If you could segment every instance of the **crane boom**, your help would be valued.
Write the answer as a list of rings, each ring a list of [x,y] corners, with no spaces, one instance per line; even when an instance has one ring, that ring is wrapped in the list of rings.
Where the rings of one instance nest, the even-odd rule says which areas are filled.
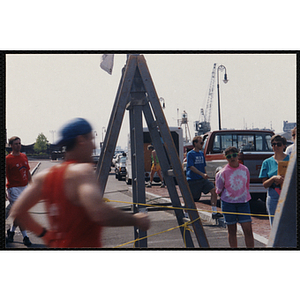
[[[212,73],[210,84],[209,92],[208,97],[207,103],[206,104],[206,108],[205,112],[204,119],[206,122],[210,122],[211,113],[211,109],[214,92],[215,83],[216,67],[216,63],[214,63]]]
[[[212,100],[213,100],[215,84],[216,68],[217,63],[214,63],[211,77],[209,90],[208,97],[206,104],[205,112],[201,107],[201,114],[203,115],[204,119],[204,121],[203,122],[197,121],[195,122],[195,126],[197,133],[197,135],[201,135],[211,130],[210,122],[211,112]]]

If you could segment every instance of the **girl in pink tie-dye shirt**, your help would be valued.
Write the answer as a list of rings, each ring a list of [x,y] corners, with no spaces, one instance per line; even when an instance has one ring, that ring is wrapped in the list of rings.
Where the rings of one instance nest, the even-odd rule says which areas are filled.
[[[250,177],[249,171],[247,167],[239,163],[238,156],[239,150],[235,147],[230,147],[225,150],[225,156],[228,162],[228,164],[216,174],[216,179],[215,183],[216,187],[216,193],[220,195],[222,211],[228,230],[228,237],[230,246],[233,248],[237,248],[237,238],[236,234],[237,230],[237,222],[240,223],[244,232],[246,246],[249,248],[254,248],[254,242],[252,230],[249,201],[251,198],[249,191]]]

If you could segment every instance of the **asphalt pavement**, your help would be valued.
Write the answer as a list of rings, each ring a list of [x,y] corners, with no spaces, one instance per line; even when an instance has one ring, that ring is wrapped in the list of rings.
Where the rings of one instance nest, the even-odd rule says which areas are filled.
[[[147,233],[147,249],[163,250],[180,249],[184,249],[185,245],[173,210],[153,209],[149,209],[148,212],[151,222],[151,227]],[[130,191],[131,187],[126,185],[125,181],[118,181],[115,177],[113,172],[109,176],[104,196],[110,200],[110,205],[118,207],[130,213],[129,209],[131,208],[132,199]],[[117,227],[113,228],[104,228],[102,239],[103,249],[134,249],[134,232],[132,227]],[[219,249],[230,249],[227,237],[227,230],[222,223],[216,224],[216,221],[211,219],[208,215],[200,215],[202,224],[210,247],[208,250]],[[21,232],[17,229],[13,243],[6,244],[6,249],[12,250],[15,249],[27,249],[31,250],[42,249],[47,249],[44,245],[42,240],[29,231],[28,235],[32,243],[30,247],[23,245]],[[41,201],[29,211],[43,226],[48,227],[47,215],[43,201]],[[59,162],[42,161],[35,173],[37,173]],[[238,231],[238,248],[245,249],[244,237],[241,231]],[[255,239],[255,248],[261,249],[266,247],[265,244]],[[192,236],[195,248],[200,249],[194,232],[190,231]],[[12,219],[8,218],[5,225],[6,230],[10,227]],[[153,195],[148,195],[153,198]]]

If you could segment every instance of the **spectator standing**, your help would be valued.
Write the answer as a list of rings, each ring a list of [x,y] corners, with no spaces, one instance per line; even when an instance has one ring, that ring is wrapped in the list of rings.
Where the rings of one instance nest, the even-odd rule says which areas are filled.
[[[225,151],[225,156],[228,162],[229,163],[216,174],[216,193],[220,195],[221,199],[222,210],[228,231],[228,239],[231,248],[237,248],[237,223],[241,224],[244,233],[245,243],[247,248],[254,248],[254,241],[252,229],[249,200],[252,199],[249,192],[250,178],[250,173],[247,167],[241,164],[239,164],[238,157],[239,150],[235,147],[228,147]]]
[[[12,149],[12,152],[6,156],[6,171],[7,185],[6,183],[8,199],[11,207],[15,204],[21,194],[26,188],[28,184],[31,180],[30,168],[27,156],[23,153],[21,153],[21,140],[18,136],[14,136],[9,139],[9,143]],[[29,246],[31,245],[30,239],[28,238],[27,233],[24,226],[22,226],[18,223],[18,219],[15,219],[10,229],[7,230],[7,237],[6,241],[9,243],[13,243],[16,228],[19,226],[21,232],[23,237],[23,241],[24,245]]]
[[[212,217],[214,220],[223,216],[217,212],[217,195],[215,191],[215,187],[213,183],[208,180],[209,177],[206,173],[206,164],[204,155],[202,151],[203,144],[203,140],[201,136],[194,137],[192,142],[194,148],[190,151],[187,154],[186,176],[193,198],[195,202],[199,201],[202,192],[205,194],[211,193]]]
[[[297,127],[294,127],[291,132],[292,133],[292,137],[293,143],[292,145],[288,146],[285,152],[285,154],[289,155],[290,157],[291,155],[295,150],[296,148],[296,141],[297,131]]]
[[[284,176],[278,175],[278,161],[289,161],[289,155],[285,154],[284,150],[286,143],[285,137],[278,135],[274,135],[271,139],[271,144],[274,152],[273,156],[263,161],[259,176],[260,179],[262,177],[263,185],[267,190],[267,194],[266,203],[267,209],[269,216],[270,224],[272,225],[274,217],[281,190],[281,186],[284,180]]]

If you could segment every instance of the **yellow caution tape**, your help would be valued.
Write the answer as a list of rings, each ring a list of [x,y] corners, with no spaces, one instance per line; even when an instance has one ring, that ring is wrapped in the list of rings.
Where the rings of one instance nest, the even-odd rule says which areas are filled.
[[[153,234],[127,242],[123,244],[114,247],[112,248],[117,248],[125,246],[130,244],[134,244],[133,247],[135,247],[135,243],[138,241],[151,237],[168,232],[169,232],[175,229],[179,229],[180,227],[184,227],[184,244],[186,248],[186,242],[185,235],[187,230],[194,232],[189,227],[189,225],[193,225],[192,224],[200,219],[200,217],[196,219],[195,220],[186,222],[183,224],[163,231]],[[143,206],[161,208],[174,209],[172,210],[179,209],[187,211],[197,211],[208,212],[212,213],[214,211],[210,210],[195,209],[183,207],[164,206],[160,205],[156,205],[145,203],[136,203],[124,201],[112,200],[105,198],[102,199],[106,202],[113,202],[126,204]],[[256,214],[243,213],[229,212],[217,211],[223,214],[231,214],[242,215],[259,216],[270,217],[268,216],[274,217],[274,215]],[[158,199],[160,198],[156,198],[154,199]],[[152,198],[150,201],[153,200]]]

